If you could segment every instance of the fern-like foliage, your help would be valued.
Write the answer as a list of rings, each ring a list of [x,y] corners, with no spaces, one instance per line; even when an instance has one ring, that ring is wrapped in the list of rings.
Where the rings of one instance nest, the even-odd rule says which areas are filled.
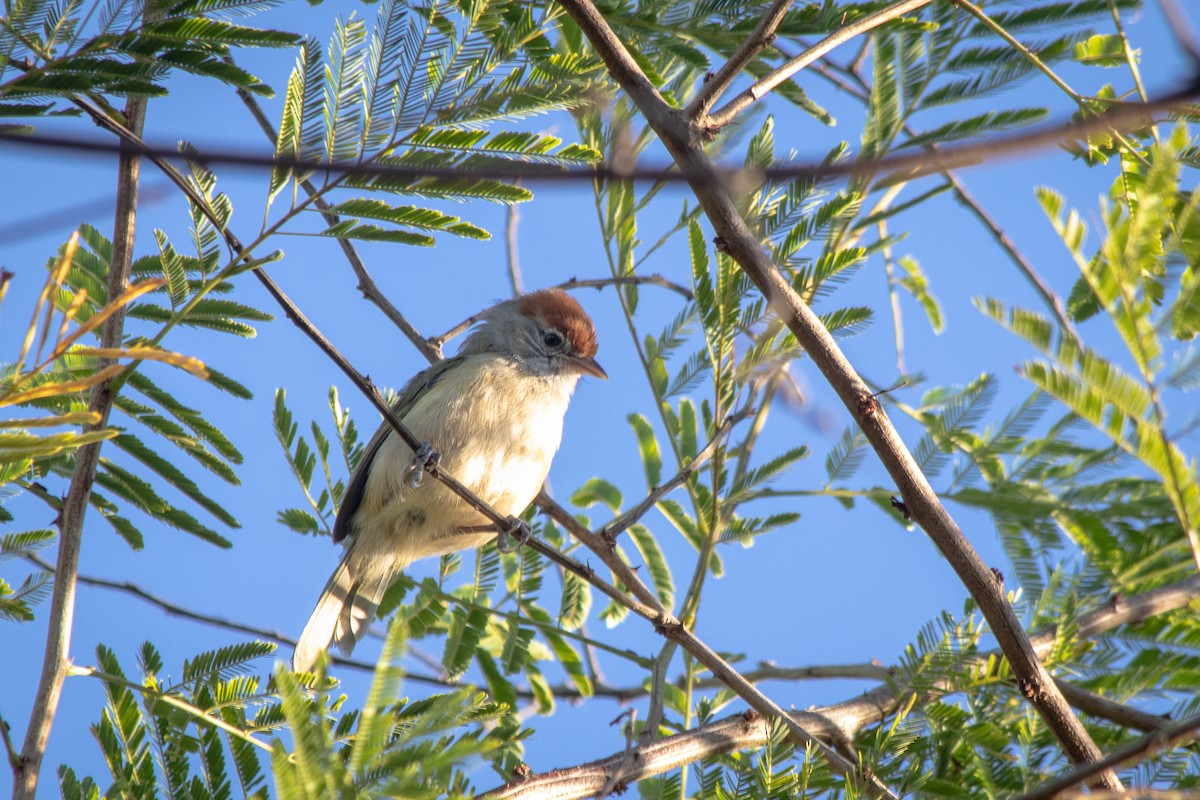
[[[470,175],[471,171],[496,164],[570,166],[592,163],[599,155],[585,146],[563,145],[558,137],[489,129],[493,125],[582,104],[593,85],[594,65],[562,62],[538,44],[547,29],[528,12],[489,1],[457,3],[447,1],[416,8],[397,2],[380,3],[373,26],[355,18],[339,22],[323,56],[315,42],[304,43],[289,81],[275,150],[284,159],[438,169],[441,176],[342,176],[326,179],[323,191],[344,187],[429,200],[484,199],[508,203],[530,199],[529,191],[512,183]],[[394,205],[386,200],[359,196],[340,200],[331,211],[340,221],[325,226],[319,234],[339,238],[430,246],[435,232],[474,238],[488,238],[485,230],[428,206]],[[310,178],[313,171],[282,166],[274,170],[268,192],[270,199]],[[293,190],[291,213],[308,207]]]
[[[230,53],[241,48],[277,48],[293,46],[299,39],[295,34],[237,24],[226,17],[239,4],[200,2],[152,4],[150,14],[144,12],[145,3],[109,1],[98,14],[83,3],[55,3],[34,0],[9,4],[0,18],[0,117],[41,117],[80,113],[69,101],[83,95],[162,96],[168,93],[166,79],[176,71],[216,80],[266,97],[274,94],[270,87],[229,60]]]
[[[148,642],[138,652],[139,679],[128,676],[114,652],[101,645],[97,651],[97,666],[88,673],[103,683],[108,703],[93,731],[111,775],[110,796],[141,797],[182,796],[213,799],[240,796],[251,798],[336,797],[352,790],[370,796],[422,793],[462,795],[468,789],[467,765],[481,757],[499,764],[515,757],[524,732],[502,720],[505,709],[466,689],[409,702],[400,694],[403,673],[397,665],[404,651],[406,625],[402,621],[392,626],[361,711],[345,711],[342,697],[330,695],[337,684],[321,676],[291,674],[279,666],[268,678],[253,675],[254,663],[273,653],[274,645],[253,641],[202,653],[185,662],[178,681],[166,679],[161,654]],[[64,766],[58,770],[62,795],[89,799],[98,793],[97,782]]]
[[[179,400],[167,374],[137,367],[96,369],[95,358],[105,353],[81,343],[99,335],[100,326],[117,303],[125,307],[127,319],[145,325],[138,334],[128,324],[124,349],[118,355],[190,369],[218,389],[239,398],[250,398],[250,391],[230,376],[162,349],[159,343],[177,324],[243,337],[255,335],[252,324],[272,319],[270,315],[221,295],[228,291],[227,278],[234,270],[221,268],[216,229],[209,220],[194,209],[192,236],[195,255],[183,255],[161,230],[155,232],[159,254],[138,259],[132,269],[136,288],[121,298],[107,298],[107,276],[110,266],[111,244],[98,230],[85,224],[79,231],[80,244],[62,248],[51,300],[66,320],[79,323],[79,331],[59,340],[51,380],[67,381],[57,393],[48,382],[41,396],[25,401],[18,393],[16,404],[31,403],[62,416],[85,414],[84,391],[101,378],[119,376],[122,381],[108,429],[83,435],[110,439],[121,457],[101,457],[91,504],[132,547],[139,548],[144,538],[140,527],[121,508],[122,502],[155,520],[221,546],[231,544],[222,534],[165,498],[147,476],[174,489],[226,527],[237,528],[239,523],[173,459],[181,455],[229,484],[239,483],[235,468],[243,458],[235,446],[202,412]],[[59,446],[58,451],[30,463],[26,468],[39,477],[51,474],[69,478],[74,464],[70,450]],[[193,167],[194,186],[226,221],[232,210],[225,196],[215,193],[213,176],[202,168]]]

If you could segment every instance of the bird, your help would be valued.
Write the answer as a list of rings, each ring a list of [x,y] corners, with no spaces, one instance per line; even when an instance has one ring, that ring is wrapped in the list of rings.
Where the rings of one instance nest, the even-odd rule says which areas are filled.
[[[438,362],[412,377],[393,402],[396,414],[423,445],[414,453],[386,421],[367,444],[345,490],[331,533],[335,543],[345,543],[345,554],[325,586],[294,650],[293,670],[312,673],[321,654],[333,643],[347,657],[366,631],[383,596],[395,576],[418,559],[484,545],[498,533],[497,526],[436,479],[421,480],[430,461],[440,471],[457,479],[504,517],[516,517],[533,501],[545,480],[561,440],[564,415],[579,379],[585,375],[607,380],[607,374],[595,359],[598,346],[594,323],[577,301],[561,289],[542,289],[495,304],[480,315],[476,326],[453,358]]]

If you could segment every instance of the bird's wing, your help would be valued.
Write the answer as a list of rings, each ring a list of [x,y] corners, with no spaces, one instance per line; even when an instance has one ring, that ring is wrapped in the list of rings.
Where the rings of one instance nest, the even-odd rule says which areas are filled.
[[[367,444],[362,456],[354,470],[336,517],[333,529],[333,542],[340,542],[350,534],[353,519],[362,501],[372,463],[385,439],[394,431],[386,419]],[[412,408],[423,393],[435,385],[451,368],[464,360],[463,355],[434,364],[416,375],[406,384],[393,404],[393,410],[402,420]]]

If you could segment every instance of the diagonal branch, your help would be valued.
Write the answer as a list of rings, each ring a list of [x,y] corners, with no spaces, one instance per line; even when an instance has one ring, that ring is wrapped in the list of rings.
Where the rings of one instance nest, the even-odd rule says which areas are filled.
[[[738,95],[719,110],[707,116],[698,116],[697,121],[701,127],[710,130],[718,130],[733,122],[739,113],[789,79],[795,74],[837,47],[896,18],[917,10],[933,0],[902,0],[866,16],[839,29],[786,63]]]
[[[185,159],[208,166],[219,164],[246,167],[278,168],[362,177],[461,179],[465,177],[546,182],[594,181],[598,179],[642,180],[659,182],[704,181],[716,177],[731,180],[789,179],[875,175],[888,170],[908,178],[979,164],[983,161],[1083,139],[1101,132],[1132,130],[1151,124],[1156,113],[1199,113],[1193,102],[1200,93],[1200,70],[1186,74],[1180,87],[1143,103],[1131,102],[1113,103],[1106,111],[1079,119],[1023,129],[1017,133],[939,149],[937,153],[917,152],[836,162],[795,162],[763,168],[722,167],[703,170],[638,166],[631,163],[604,163],[586,167],[561,168],[557,166],[529,163],[478,164],[470,168],[311,160],[292,157],[196,148],[183,155],[176,146],[159,146],[129,139],[112,144],[91,138],[42,133],[28,134],[0,130],[0,143],[87,153],[92,155],[130,150],[150,159],[175,160]],[[666,106],[658,112],[659,125],[677,124],[681,132],[687,129],[683,112]],[[707,137],[712,131],[700,130],[697,135]],[[657,97],[657,90],[647,83],[648,88]]]
[[[699,176],[690,183],[724,248],[758,287],[773,310],[796,337],[857,422],[891,476],[915,522],[924,529],[950,563],[982,611],[1016,674],[1022,694],[1033,704],[1074,764],[1099,760],[1100,751],[1045,670],[994,575],[948,513],[880,405],[839,348],[830,333],[775,266],[743,218],[730,192],[702,147],[703,133],[699,121],[689,123],[666,105],[647,79],[590,0],[560,0],[601,56],[609,70],[644,115],[684,174]],[[1104,771],[1101,778],[1105,788],[1122,789],[1114,772]],[[900,4],[888,8],[909,10],[920,6],[919,0],[911,5]]]
[[[728,88],[740,72],[760,53],[772,44],[775,38],[775,32],[784,19],[793,0],[775,0],[753,31],[720,69],[706,79],[699,92],[687,109],[687,114],[693,118],[704,116]]]

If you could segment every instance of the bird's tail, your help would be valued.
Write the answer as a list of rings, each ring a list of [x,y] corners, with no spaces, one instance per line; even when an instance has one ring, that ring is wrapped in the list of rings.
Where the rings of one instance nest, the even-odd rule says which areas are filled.
[[[293,671],[311,673],[320,654],[328,648],[332,641],[344,655],[349,656],[355,645],[365,634],[390,582],[390,574],[382,577],[356,575],[351,560],[353,549],[352,544],[328,581],[296,645],[293,657]]]

